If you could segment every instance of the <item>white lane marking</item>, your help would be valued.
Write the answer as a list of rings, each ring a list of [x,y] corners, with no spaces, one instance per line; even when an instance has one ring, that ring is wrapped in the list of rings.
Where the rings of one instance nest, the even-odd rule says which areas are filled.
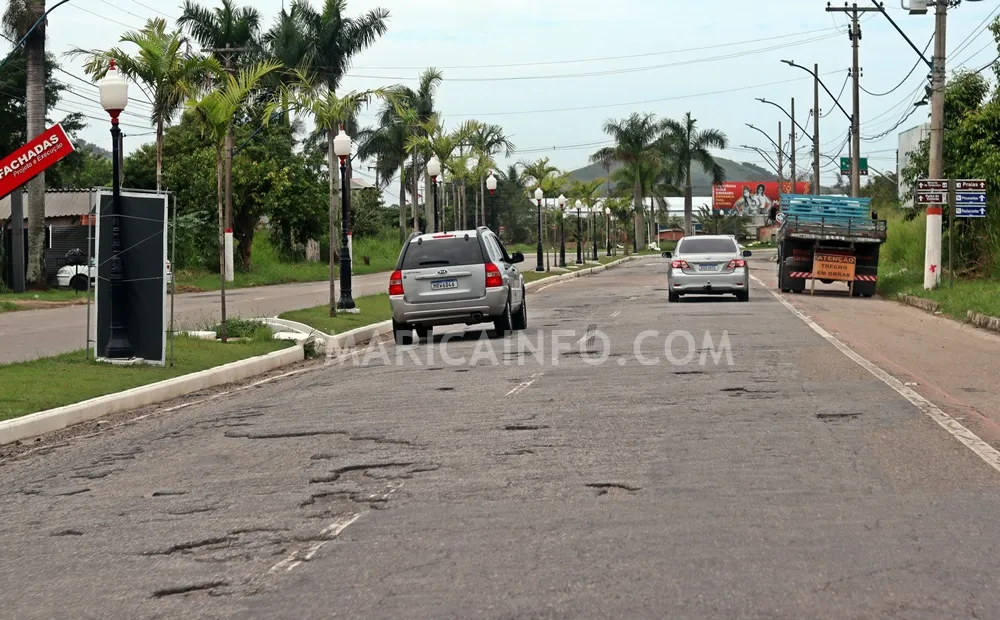
[[[311,560],[319,551],[324,546],[336,538],[350,525],[359,519],[361,514],[357,513],[336,521],[325,528],[321,531],[320,536],[326,539],[314,543],[307,548],[303,554],[297,550],[277,563],[269,569],[268,573],[274,573],[283,570],[287,572],[292,570],[304,562]]]
[[[615,318],[619,316],[621,313],[621,311],[619,309],[611,314],[611,318]]]
[[[270,297],[268,296],[264,296],[262,297],[257,297],[252,299],[251,301],[260,301],[268,299],[270,299]]]
[[[628,301],[634,301],[638,299],[638,296],[631,296]]]
[[[808,325],[811,329],[833,345],[843,353],[901,395],[937,423],[994,469],[1000,472],[1000,452],[991,446],[934,404],[888,373],[855,352],[849,347],[833,336],[796,308],[781,295],[755,276],[751,276],[756,282],[767,290],[792,313]]]
[[[523,390],[532,385],[537,379],[541,377],[544,373],[539,372],[532,375],[530,379],[523,382],[519,384],[509,391],[505,396],[510,396]]]

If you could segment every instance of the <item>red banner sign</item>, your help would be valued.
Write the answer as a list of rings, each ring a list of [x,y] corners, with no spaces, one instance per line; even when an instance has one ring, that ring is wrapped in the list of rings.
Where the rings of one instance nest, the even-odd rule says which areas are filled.
[[[74,147],[60,124],[50,127],[16,151],[0,161],[0,197],[4,197],[74,151]]]
[[[773,181],[744,181],[740,182],[727,182],[713,186],[713,210],[733,211],[737,214],[752,216],[767,216],[772,206],[778,206],[779,198],[779,190],[778,183]],[[808,182],[796,182],[794,190],[790,181],[782,182],[781,194],[810,194],[812,185]]]

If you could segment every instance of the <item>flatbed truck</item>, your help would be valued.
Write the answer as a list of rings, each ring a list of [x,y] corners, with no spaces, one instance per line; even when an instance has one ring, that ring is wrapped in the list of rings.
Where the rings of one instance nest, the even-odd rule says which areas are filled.
[[[803,293],[810,282],[814,292],[816,279],[827,284],[836,281],[846,282],[851,296],[871,297],[876,292],[880,246],[887,240],[887,223],[872,212],[870,199],[796,194],[783,196],[779,215],[780,227],[777,237],[779,289],[783,292]]]

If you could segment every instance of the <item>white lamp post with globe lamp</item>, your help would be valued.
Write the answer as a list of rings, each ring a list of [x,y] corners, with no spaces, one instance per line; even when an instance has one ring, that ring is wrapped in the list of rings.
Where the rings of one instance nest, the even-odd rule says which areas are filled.
[[[559,264],[560,268],[566,268],[565,253],[565,244],[564,221],[564,212],[567,200],[561,193],[557,200],[557,204],[559,208],[560,218],[560,262]]]
[[[490,194],[491,198],[490,210],[491,214],[495,213],[495,193],[497,186],[497,178],[493,175],[493,171],[491,170],[488,177],[486,181],[486,187]]]
[[[427,173],[431,179],[431,183],[433,187],[433,231],[437,233],[441,231],[438,201],[438,188],[437,179],[441,172],[441,163],[437,156],[433,155],[428,161],[426,167]]]
[[[537,259],[536,272],[545,272],[544,264],[542,240],[542,232],[541,213],[542,201],[544,197],[544,193],[539,185],[534,192],[534,196],[537,202],[537,246],[536,250],[537,254]]]

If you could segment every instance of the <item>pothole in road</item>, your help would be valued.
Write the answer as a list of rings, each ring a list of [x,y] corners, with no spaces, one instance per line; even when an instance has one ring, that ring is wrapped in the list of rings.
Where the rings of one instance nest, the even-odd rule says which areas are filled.
[[[509,431],[528,431],[541,430],[551,428],[546,425],[522,424],[510,424],[504,426],[504,430]]]
[[[453,387],[440,387],[436,390],[445,392],[449,391],[453,391],[456,389]]]
[[[153,592],[152,598],[160,598],[177,595],[184,595],[201,591],[209,591],[228,586],[229,582],[221,580],[212,581],[192,584],[160,589]]]
[[[622,483],[589,483],[585,485],[590,488],[596,489],[598,497],[603,496],[628,495],[633,494],[641,490],[641,487],[634,486]]]
[[[827,412],[823,413],[817,413],[816,417],[825,421],[830,421],[857,418],[863,414],[860,412]]]

